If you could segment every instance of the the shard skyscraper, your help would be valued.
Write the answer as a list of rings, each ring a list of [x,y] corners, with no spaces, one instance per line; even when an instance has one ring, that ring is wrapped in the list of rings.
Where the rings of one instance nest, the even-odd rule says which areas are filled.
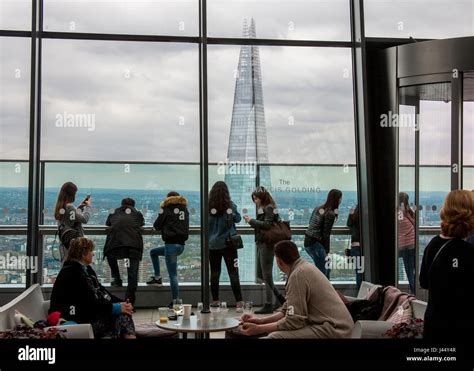
[[[270,171],[268,165],[268,154],[261,72],[258,46],[245,45],[241,47],[236,76],[236,81],[227,159],[229,164],[225,176],[225,181],[229,187],[233,201],[237,204],[240,210],[244,210],[245,214],[255,217],[255,206],[252,202],[251,195],[257,184],[257,163],[259,167],[259,184],[270,188]],[[252,17],[250,24],[244,19],[243,32],[243,38],[256,38],[256,31],[255,22]]]

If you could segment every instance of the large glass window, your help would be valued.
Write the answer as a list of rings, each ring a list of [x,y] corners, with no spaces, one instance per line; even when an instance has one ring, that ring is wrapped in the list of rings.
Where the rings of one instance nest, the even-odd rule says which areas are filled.
[[[30,39],[13,37],[0,37],[0,159],[24,160],[28,160],[29,136],[29,116],[30,94],[30,68],[31,60]]]
[[[464,73],[463,113],[463,189],[472,190],[474,189],[474,150],[473,146],[474,140],[474,72]]]
[[[280,216],[295,226],[307,226],[313,209],[324,202],[330,188],[340,188],[344,194],[336,225],[345,226],[349,212],[357,203],[355,148],[350,48],[309,48],[262,46],[224,46],[210,45],[208,50],[209,112],[209,159],[216,164],[209,168],[209,182],[211,188],[216,180],[224,180],[228,184],[232,198],[242,215],[256,217],[256,208],[251,199],[251,194],[256,185],[263,185],[270,191],[277,204]],[[246,249],[239,251],[239,269],[244,269],[255,276],[255,251]],[[343,253],[350,243],[347,236],[334,236],[331,251],[344,259]],[[250,33],[260,34],[258,23],[244,23],[244,36]],[[275,280],[283,280],[275,263],[273,272]],[[294,238],[302,247],[303,236],[295,234]],[[334,280],[342,280],[345,276],[335,271]],[[247,268],[242,266],[248,262],[252,265]],[[355,278],[351,269],[349,276]]]
[[[31,30],[32,0],[0,0],[0,29],[5,30]]]
[[[27,238],[23,235],[0,235],[0,287],[10,287],[20,286],[24,287],[26,282],[26,269],[31,268],[34,272],[38,267],[38,260],[34,257],[27,257],[26,252]]]
[[[439,213],[445,198],[451,189],[451,83],[434,83],[429,84],[406,87],[400,89],[400,99],[399,114],[397,123],[399,136],[399,192],[397,217],[399,268],[399,282],[411,281],[413,287],[416,283],[415,279],[416,253],[416,238],[419,246],[418,254],[422,256],[424,251],[426,236],[420,234],[420,229],[430,226],[440,226]],[[418,225],[414,222],[417,215]]]
[[[42,160],[87,160],[189,162],[196,162],[199,157],[199,99],[198,76],[198,47],[192,44],[120,42],[45,40],[43,45],[42,142]]]
[[[26,225],[28,220],[27,210],[28,210],[28,162],[14,162],[0,161],[0,225]]]
[[[199,235],[191,235],[186,243],[186,247],[183,253],[179,256],[177,270],[180,283],[199,282],[201,279],[201,244]],[[45,236],[43,240],[44,251],[43,264],[43,283],[48,284],[53,284],[60,270],[61,266],[59,259],[58,242],[53,236]],[[106,259],[104,259],[103,250],[106,238],[106,235],[88,235],[94,242],[96,247],[93,263],[93,267],[102,283],[110,283],[112,278],[109,266]],[[164,245],[159,235],[146,235],[144,238],[144,245],[143,258],[140,262],[139,271],[139,283],[144,284],[154,274],[149,252],[153,248]],[[127,282],[127,271],[124,260],[119,260],[119,267],[122,279]],[[161,271],[164,283],[169,283],[169,276],[166,268],[166,264],[161,264]]]
[[[444,38],[470,36],[474,34],[473,22],[474,18],[473,5],[472,0],[364,0],[365,30],[366,36],[372,37],[415,38]]]
[[[77,205],[90,193],[92,200],[92,213],[89,225],[104,225],[109,213],[120,205],[123,198],[130,197],[136,201],[136,207],[144,214],[146,225],[152,225],[157,218],[160,207],[160,203],[166,196],[169,191],[175,190],[188,199],[191,225],[200,225],[200,200],[199,165],[183,165],[171,164],[167,165],[139,164],[127,164],[55,163],[45,163],[44,218],[44,224],[56,224],[54,217],[54,209],[59,190],[64,182],[72,180],[78,187],[78,193],[76,197]]]
[[[160,0],[146,1],[124,0],[98,0],[94,1],[88,0],[45,0],[44,27],[45,31],[131,34],[189,36],[197,36],[199,21],[198,13],[199,9],[199,2],[195,0]]]
[[[294,39],[317,40],[332,40],[345,41],[350,40],[350,13],[349,2],[344,0],[297,0],[293,1],[285,0],[208,0],[208,35],[214,37],[242,37],[242,23],[245,18],[247,23],[255,22],[258,29],[258,37],[268,39]]]

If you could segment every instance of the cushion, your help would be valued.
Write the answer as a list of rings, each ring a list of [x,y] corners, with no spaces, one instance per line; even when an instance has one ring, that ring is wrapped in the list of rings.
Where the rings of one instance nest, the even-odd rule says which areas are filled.
[[[177,337],[177,333],[173,331],[170,331],[159,328],[155,323],[144,323],[142,324],[136,324],[135,327],[135,332],[137,337],[149,338],[152,337]]]
[[[409,323],[413,316],[413,312],[412,308],[410,304],[410,300],[405,300],[401,305],[396,308],[387,320],[388,321],[396,324],[403,323]]]

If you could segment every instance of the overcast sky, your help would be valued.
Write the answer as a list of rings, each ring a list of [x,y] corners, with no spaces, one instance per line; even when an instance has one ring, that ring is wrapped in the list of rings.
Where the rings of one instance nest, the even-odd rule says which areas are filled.
[[[178,161],[199,162],[198,46],[194,44],[43,40],[42,111],[42,160]],[[270,163],[355,164],[351,56],[349,48],[329,48],[260,47],[264,102]],[[350,40],[348,0],[317,1],[238,1],[208,0],[209,36],[241,37],[243,18],[255,17],[258,37],[295,39]],[[194,36],[198,34],[198,1],[57,1],[45,0],[45,30],[52,31],[164,34]],[[366,32],[370,36],[433,38],[473,35],[473,1],[366,1]],[[29,91],[29,40],[0,38],[0,159],[28,159]],[[209,119],[209,159],[215,163],[226,159],[236,75],[240,46],[208,46]],[[430,123],[422,127],[422,160],[428,163],[447,164],[449,150],[445,144],[449,120],[449,103],[438,103],[426,106],[424,119]],[[24,0],[1,0],[0,29],[27,29],[30,21],[29,2]],[[67,119],[68,114],[85,115],[93,121],[94,128],[58,128],[58,120]],[[472,107],[466,112],[465,139],[472,144]],[[411,144],[405,144],[401,161],[410,163]],[[466,163],[474,164],[473,151],[465,156]],[[185,177],[175,181],[186,183]]]

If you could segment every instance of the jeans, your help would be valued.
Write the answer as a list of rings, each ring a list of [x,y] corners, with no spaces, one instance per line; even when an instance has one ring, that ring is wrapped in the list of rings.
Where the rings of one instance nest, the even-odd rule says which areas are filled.
[[[350,256],[353,257],[361,257],[361,250],[360,246],[352,246],[350,250]],[[360,288],[362,280],[362,273],[359,273],[357,269],[355,271],[356,276],[356,280],[357,290]]]
[[[315,242],[314,244],[307,247],[305,247],[305,250],[309,256],[313,259],[314,263],[319,270],[329,279],[329,273],[327,269],[326,268],[326,252],[324,246],[319,242]]]
[[[127,267],[128,283],[127,288],[125,296],[125,299],[129,299],[133,305],[135,301],[135,294],[137,289],[138,283],[139,263],[139,259],[128,259],[130,265]],[[112,258],[107,256],[107,260],[111,270],[111,274],[112,278],[116,281],[121,281],[120,273],[117,259]]]
[[[223,258],[230,278],[231,286],[236,302],[242,301],[242,297],[238,267],[238,257],[236,249],[225,248],[221,249],[213,249],[209,251],[211,278],[211,291],[214,302],[215,301],[219,300],[219,282],[221,271],[222,258]]]
[[[177,257],[183,253],[184,249],[184,245],[176,244],[166,244],[160,247],[154,248],[150,250],[150,254],[154,270],[155,277],[161,276],[160,267],[159,256],[165,256],[165,260],[167,269],[169,274],[171,290],[172,294],[173,300],[179,298],[179,288],[177,274]]]
[[[264,244],[257,243],[257,278],[265,282],[266,290],[266,299],[265,304],[273,304],[273,295],[277,298],[276,302],[281,301],[281,295],[278,290],[274,284],[273,277],[273,263],[275,254],[274,253],[274,249],[268,247]]]
[[[403,259],[404,267],[405,265],[405,270],[409,283],[410,290],[412,294],[415,294],[415,248],[410,248],[408,249],[400,250],[399,252],[399,256]]]

